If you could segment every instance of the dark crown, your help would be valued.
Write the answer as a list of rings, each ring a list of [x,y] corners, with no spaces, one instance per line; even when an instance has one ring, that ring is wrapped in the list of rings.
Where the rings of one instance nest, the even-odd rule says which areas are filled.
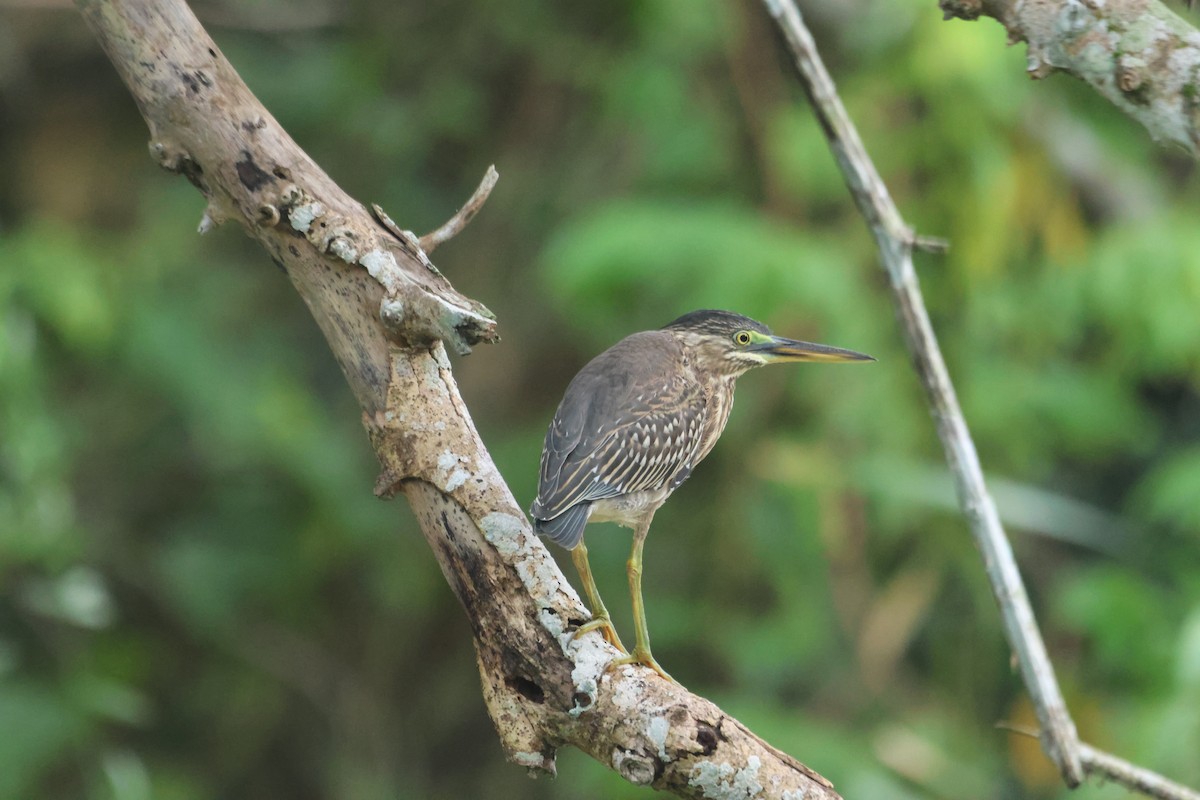
[[[743,315],[721,310],[704,309],[687,313],[665,326],[664,330],[684,330],[702,334],[721,335],[731,335],[741,330],[751,329],[770,336],[770,330],[766,325]]]

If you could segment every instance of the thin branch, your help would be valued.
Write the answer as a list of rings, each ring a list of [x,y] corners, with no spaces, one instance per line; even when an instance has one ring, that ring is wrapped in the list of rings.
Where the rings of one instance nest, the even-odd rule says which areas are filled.
[[[1038,3],[1021,0],[938,0],[945,18],[974,20],[982,15],[996,18],[1006,29],[1009,43],[1027,42],[1027,72],[1036,80],[1061,70],[1080,78],[1132,118],[1142,124],[1156,141],[1177,145],[1196,157],[1200,152],[1200,32],[1157,0],[1044,0]]]
[[[1036,740],[1040,739],[1039,731],[1035,728],[1002,720],[994,723],[994,727],[999,730],[1004,730],[1014,734]]]
[[[483,206],[497,182],[499,177],[496,167],[491,164],[475,191],[458,212],[439,228],[420,237],[419,244],[426,253],[432,253],[436,247],[455,236],[467,225]]]
[[[979,459],[929,319],[912,262],[912,249],[919,240],[900,215],[846,111],[793,0],[764,0],[765,6],[780,29],[795,60],[803,86],[810,99],[855,202],[876,239],[913,362],[924,386],[948,462],[955,479],[957,492],[1001,612],[1007,638],[1016,653],[1023,679],[1033,700],[1041,728],[1041,744],[1070,787],[1079,785],[1086,774],[1102,775],[1164,800],[1200,800],[1195,792],[1081,743],[1064,701],[1006,535],[984,481]]]
[[[637,665],[608,668],[617,653],[597,632],[573,635],[588,613],[527,521],[482,443],[452,375],[445,347],[459,350],[495,339],[495,321],[481,304],[454,291],[410,232],[391,236],[308,157],[256,99],[182,0],[78,0],[79,9],[128,87],[152,133],[151,153],[165,168],[189,178],[207,198],[205,229],[224,219],[239,223],[287,274],[321,328],[363,410],[363,421],[382,468],[376,491],[383,497],[404,493],[449,584],[466,611],[473,631],[484,699],[508,759],[532,771],[554,773],[557,747],[574,745],[632,782],[691,798],[736,797],[838,799],[826,779],[769,744],[713,704]],[[491,170],[483,185],[438,242],[462,228],[496,178]]]
[[[1128,788],[1146,795],[1164,800],[1198,800],[1200,794],[1153,772],[1081,742],[1079,746],[1080,754],[1085,770],[1089,774],[1112,780]]]
[[[950,244],[949,240],[940,237],[917,234],[913,234],[911,245],[915,250],[932,254],[944,254],[948,252],[950,248]]]

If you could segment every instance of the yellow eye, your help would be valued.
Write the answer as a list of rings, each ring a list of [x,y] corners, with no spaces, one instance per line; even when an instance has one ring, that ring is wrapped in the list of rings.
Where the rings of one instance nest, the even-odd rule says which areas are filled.
[[[750,333],[747,331],[740,331],[735,334],[733,338],[735,343],[741,346],[745,346],[750,344],[752,338]]]

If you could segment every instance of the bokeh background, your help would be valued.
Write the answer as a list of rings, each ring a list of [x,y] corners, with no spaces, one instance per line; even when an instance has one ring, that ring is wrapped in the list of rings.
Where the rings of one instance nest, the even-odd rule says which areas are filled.
[[[616,0],[606,3],[440,0],[196,2],[200,16],[251,87],[308,152],[352,194],[420,233],[442,223],[494,161],[502,178],[484,212],[435,259],[458,288],[496,311],[504,339],[454,363],[483,437],[520,501],[533,499],[542,432],[574,370],[616,339],[698,307],[736,308],[790,335],[872,352],[877,365],[763,370],[746,378],[722,444],[659,515],[647,546],[646,597],[657,657],[681,680],[833,780],[847,798],[1055,798],[1069,795],[1033,742],[995,726],[1034,724],[897,328],[871,244],[759,4],[750,0]],[[61,2],[0,2],[0,798],[646,798],[579,752],[561,752],[558,779],[532,781],[504,759],[481,700],[468,626],[403,502],[374,499],[375,465],[350,391],[287,278],[233,224],[199,238],[202,197],[146,157],[147,129],[77,14]],[[994,21],[943,23],[934,1],[811,0],[802,6],[866,142],[905,214],[922,232],[950,237],[950,255],[918,260],[927,300],[1071,707],[1086,739],[1193,785],[1200,784],[1200,201],[1190,159],[1164,150],[1086,87],[1062,75],[1034,84]],[[622,629],[631,630],[623,571],[628,532],[599,525],[588,537],[598,578]],[[1123,797],[1116,787],[1087,787],[1072,798]]]

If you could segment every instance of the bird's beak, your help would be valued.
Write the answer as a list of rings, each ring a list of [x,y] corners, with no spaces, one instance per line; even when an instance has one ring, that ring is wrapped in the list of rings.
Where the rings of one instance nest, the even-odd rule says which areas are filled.
[[[800,362],[837,362],[876,361],[873,357],[856,351],[775,336],[770,336],[767,340],[753,347],[755,351],[759,352],[767,363]]]

